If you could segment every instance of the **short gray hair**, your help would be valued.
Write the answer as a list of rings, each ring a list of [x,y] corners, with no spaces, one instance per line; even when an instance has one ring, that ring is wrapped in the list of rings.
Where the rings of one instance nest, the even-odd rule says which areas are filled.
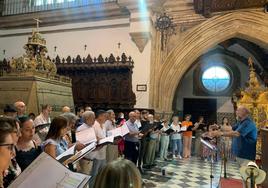
[[[106,111],[109,115],[115,112],[111,109]]]
[[[60,115],[61,116],[65,117],[68,121],[69,122],[74,121],[72,122],[77,122],[75,121],[79,118],[73,113],[69,112],[66,112]]]
[[[95,113],[92,111],[85,111],[82,115],[82,117],[84,121],[89,117],[95,117]]]

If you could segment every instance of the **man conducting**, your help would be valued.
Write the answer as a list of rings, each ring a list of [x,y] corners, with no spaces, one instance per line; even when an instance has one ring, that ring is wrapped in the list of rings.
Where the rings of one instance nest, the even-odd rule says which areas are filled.
[[[249,111],[246,107],[242,106],[241,106],[236,109],[236,114],[238,121],[234,126],[233,125],[232,131],[222,132],[223,131],[218,131],[211,133],[211,136],[218,136],[233,137],[232,150],[233,154],[237,157],[237,160],[240,166],[243,164],[247,164],[250,161],[254,161],[256,156],[257,131],[256,125],[255,124],[249,117],[250,112]]]

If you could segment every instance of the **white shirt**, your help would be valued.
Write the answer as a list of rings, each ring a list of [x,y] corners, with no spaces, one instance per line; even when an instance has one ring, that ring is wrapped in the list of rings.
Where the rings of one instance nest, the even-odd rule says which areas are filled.
[[[106,148],[107,146],[106,145],[101,148],[101,149],[94,151],[90,153],[91,159],[104,160],[106,159]],[[101,139],[106,137],[106,130],[104,125],[103,124],[103,129],[97,120],[96,122],[95,120],[95,124],[94,122],[93,128],[94,128],[97,139]]]
[[[78,127],[76,131],[78,131],[76,132],[82,131],[86,129],[92,128],[94,128],[90,126],[85,123],[82,124],[82,125]]]
[[[141,121],[137,119],[136,119],[135,123],[138,127],[139,129],[142,125],[141,124]]]
[[[175,126],[173,123],[171,124],[170,128],[174,130],[176,132],[173,134],[171,136],[172,141],[174,139],[181,139],[181,133],[175,133],[177,132],[180,132],[181,128],[181,126],[180,128],[181,124],[182,123],[178,122],[178,125]]]
[[[46,119],[43,114],[44,113],[40,113],[40,115],[39,115],[35,118],[34,123],[35,127],[39,125],[51,123],[51,122],[50,118]]]
[[[106,133],[111,130],[115,129],[116,127],[116,126],[112,124],[114,123],[110,120],[106,120],[105,124],[104,122],[104,128],[105,126]]]
[[[95,131],[93,127],[94,126],[89,126],[88,124],[84,123],[82,125],[77,128],[76,132],[78,132],[83,131],[87,129],[91,129],[94,133],[95,135]],[[95,156],[91,154],[92,152],[88,154],[83,158],[89,159],[93,159],[94,157]]]

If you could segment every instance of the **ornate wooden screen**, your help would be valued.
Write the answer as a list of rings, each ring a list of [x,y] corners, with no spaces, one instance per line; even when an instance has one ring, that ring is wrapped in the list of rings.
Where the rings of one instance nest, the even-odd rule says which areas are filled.
[[[88,105],[94,108],[102,108],[109,109],[107,108],[118,109],[126,109],[133,108],[136,102],[135,95],[132,89],[132,71],[134,62],[131,57],[127,57],[124,53],[119,57],[115,58],[112,53],[109,57],[104,58],[101,54],[98,58],[93,58],[93,60],[89,54],[86,58],[81,58],[79,55],[75,58],[68,57],[62,60],[57,56],[55,60],[56,65],[58,74],[68,76],[72,78],[72,85],[73,89],[74,103],[76,107]]]
[[[239,9],[251,8],[264,7],[264,5],[268,2],[265,0],[194,0],[194,8],[197,13],[202,14],[207,17],[211,16],[211,13],[226,11],[234,10]]]

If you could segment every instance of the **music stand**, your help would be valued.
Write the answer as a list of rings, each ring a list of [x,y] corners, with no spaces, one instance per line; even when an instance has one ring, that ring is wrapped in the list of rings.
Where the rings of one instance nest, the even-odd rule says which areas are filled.
[[[214,177],[213,174],[213,160],[212,162],[213,154],[214,153],[217,151],[217,147],[213,145],[201,138],[200,139],[202,144],[209,148],[212,152],[211,153],[211,163],[210,178],[210,187],[212,188],[212,182]]]

